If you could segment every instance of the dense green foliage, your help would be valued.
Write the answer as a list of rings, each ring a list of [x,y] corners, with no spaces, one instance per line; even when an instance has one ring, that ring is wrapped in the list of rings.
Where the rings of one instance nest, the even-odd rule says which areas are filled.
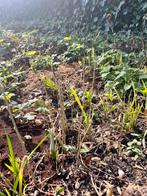
[[[81,28],[85,27],[86,28],[90,28],[90,30],[93,30],[101,28],[106,29],[107,31],[111,30],[112,31],[118,31],[122,29],[139,29],[143,28],[146,19],[145,16],[147,8],[146,1],[144,0],[135,0],[137,1],[131,0],[128,1],[124,0],[92,0],[84,1],[80,0],[82,1],[66,1],[65,0],[64,7],[61,11],[61,15],[70,16],[77,27],[80,26]],[[75,21],[76,18],[76,23]]]
[[[17,20],[21,20],[19,21],[25,20],[29,21],[34,19],[38,21],[43,18],[46,22],[53,17],[63,22],[65,26],[67,26],[68,31],[70,31],[69,27],[75,28],[81,30],[91,30],[91,31],[100,29],[104,29],[107,31],[118,31],[124,29],[138,30],[145,29],[146,22],[147,18],[146,13],[147,9],[147,5],[146,0],[102,0],[58,0],[53,1],[49,0],[50,1],[44,0],[38,0],[24,1],[12,0],[11,2],[5,1],[1,4],[0,13],[1,21],[10,20],[8,21]]]

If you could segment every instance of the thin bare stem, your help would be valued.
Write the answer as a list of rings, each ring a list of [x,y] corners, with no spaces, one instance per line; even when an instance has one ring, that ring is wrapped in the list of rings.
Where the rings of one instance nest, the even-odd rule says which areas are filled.
[[[66,142],[66,131],[67,127],[66,118],[64,110],[64,103],[63,92],[61,88],[61,86],[58,82],[58,88],[59,98],[60,110],[61,122],[62,136],[63,137],[62,144],[65,144]]]
[[[4,95],[4,99],[5,103],[6,104],[10,119],[11,119],[14,129],[14,131],[15,131],[17,136],[22,148],[22,150],[25,156],[27,153],[25,146],[24,141],[23,141],[18,129],[12,113],[10,104],[9,103],[6,97],[6,96],[3,86],[2,82],[0,82],[2,94]]]

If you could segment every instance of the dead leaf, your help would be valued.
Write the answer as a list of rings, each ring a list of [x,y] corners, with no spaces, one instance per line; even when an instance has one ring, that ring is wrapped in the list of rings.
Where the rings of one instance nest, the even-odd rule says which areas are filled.
[[[112,196],[113,195],[112,190],[112,188],[109,188],[106,193],[106,196]]]

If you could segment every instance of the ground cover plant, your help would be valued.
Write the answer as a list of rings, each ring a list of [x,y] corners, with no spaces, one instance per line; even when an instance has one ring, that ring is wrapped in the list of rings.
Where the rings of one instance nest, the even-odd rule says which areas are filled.
[[[0,196],[47,195],[61,195],[108,196],[147,195],[147,91],[146,24],[146,6],[145,1],[137,1],[133,5],[133,1],[118,1],[109,3],[106,1],[64,1],[57,1],[50,6],[51,14],[47,9],[48,1],[41,4],[36,3],[36,7],[30,7],[30,20],[24,6],[23,11],[10,20],[1,18],[0,35],[0,192]],[[35,9],[40,11],[40,19],[35,19]]]

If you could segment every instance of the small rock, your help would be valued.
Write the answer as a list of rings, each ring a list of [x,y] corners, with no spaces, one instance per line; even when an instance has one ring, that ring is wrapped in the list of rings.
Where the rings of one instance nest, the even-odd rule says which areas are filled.
[[[75,188],[76,190],[80,188],[80,182],[79,184],[78,179],[75,184]]]
[[[123,179],[123,178],[125,174],[123,170],[119,169],[118,171],[118,175],[119,179]]]
[[[40,194],[38,190],[35,190],[34,195],[32,196],[39,196]]]
[[[38,119],[36,119],[35,122],[36,125],[39,126],[43,124],[42,120]]]
[[[26,135],[23,137],[27,140],[32,140],[32,137],[30,135]]]
[[[91,193],[90,192],[86,192],[85,195],[86,196],[91,196]]]

